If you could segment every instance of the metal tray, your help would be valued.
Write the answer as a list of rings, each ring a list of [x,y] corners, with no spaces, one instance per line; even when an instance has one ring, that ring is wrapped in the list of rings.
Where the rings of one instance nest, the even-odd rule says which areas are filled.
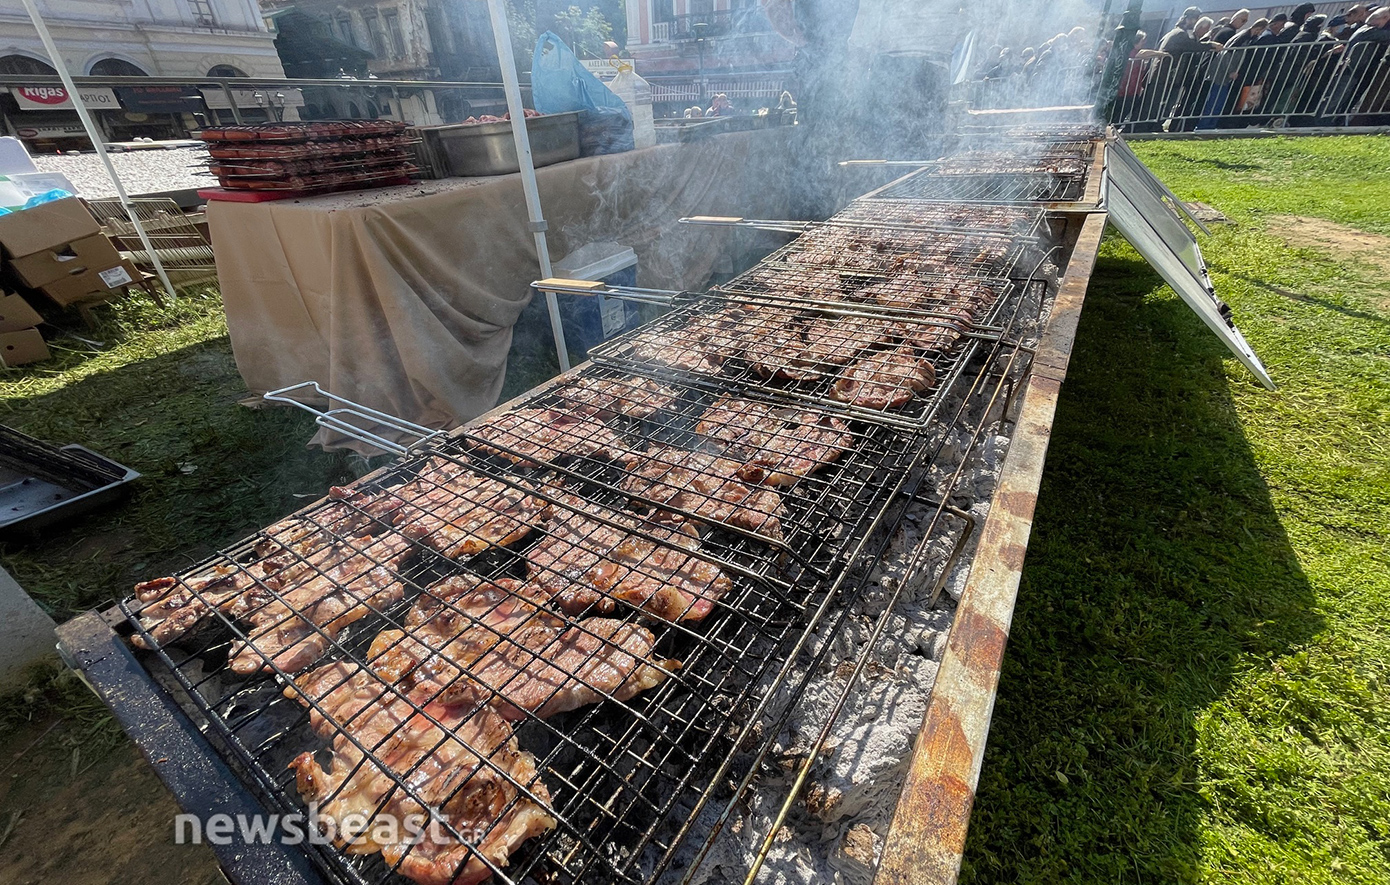
[[[88,460],[95,471],[110,476],[110,481],[94,488],[74,476],[72,483],[60,483],[55,477],[45,478],[27,473],[15,467],[0,465],[0,531],[34,531],[66,518],[83,513],[114,500],[126,492],[123,486],[140,477],[139,473],[82,446],[74,444],[61,447],[60,451]]]
[[[428,162],[440,176],[482,176],[514,173],[520,170],[510,121],[491,123],[457,124],[423,127],[418,130],[423,139],[422,150]],[[535,168],[578,158],[580,154],[578,111],[527,118],[527,128]]]

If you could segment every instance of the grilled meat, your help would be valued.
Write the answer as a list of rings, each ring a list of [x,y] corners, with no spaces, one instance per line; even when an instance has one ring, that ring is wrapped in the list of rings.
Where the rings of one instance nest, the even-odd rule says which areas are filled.
[[[741,306],[730,306],[718,311],[696,316],[684,327],[667,330],[655,330],[639,334],[630,343],[631,353],[635,358],[658,365],[705,374],[715,374],[729,354],[738,350],[743,345],[743,333],[740,328],[747,320],[748,310]]]
[[[317,732],[331,740],[331,765],[326,770],[307,752],[290,762],[301,797],[318,805],[318,815],[332,825],[336,843],[352,854],[381,852],[387,863],[421,885],[476,885],[492,875],[484,859],[505,867],[512,852],[525,841],[554,827],[549,792],[537,773],[535,757],[519,748],[510,725],[490,707],[466,704],[419,703],[382,682],[380,678],[351,664],[337,663],[303,676],[286,694],[317,705],[310,718]],[[465,836],[466,843],[453,837],[449,829]],[[395,826],[375,825],[390,820]]]
[[[746,460],[738,475],[743,479],[768,485],[787,486],[842,456],[854,444],[847,425],[838,419],[806,410],[780,409],[766,404],[725,396],[713,404],[704,414],[696,427],[697,433],[727,445],[726,454]]]
[[[414,698],[453,705],[474,703],[484,697],[508,720],[523,719],[528,712],[545,718],[611,697],[622,702],[660,683],[681,664],[675,660],[651,660],[655,637],[643,627],[609,619],[587,618],[568,628],[542,616],[502,625],[511,629],[479,653],[479,646],[432,632],[383,630],[374,641],[368,657],[369,666],[384,678],[401,671],[408,675],[403,684]],[[454,659],[454,651],[460,652],[467,660]]]
[[[910,345],[902,344],[892,350],[882,351],[867,357],[851,366],[843,377],[836,381],[831,393],[834,399],[864,408],[884,410],[903,406],[917,394],[932,387],[936,380],[934,367]]]
[[[555,390],[555,394],[563,398],[565,409],[573,415],[597,417],[602,420],[618,415],[640,420],[648,418],[657,412],[668,408],[680,398],[678,392],[653,380],[631,376],[622,379],[579,377]]]
[[[406,687],[427,680],[446,686],[458,677],[458,668],[468,666],[514,631],[527,626],[542,626],[558,631],[564,629],[565,621],[540,607],[549,597],[543,589],[505,577],[491,582],[467,573],[442,580],[421,593],[405,617],[404,625],[411,640],[398,630],[383,631],[374,641],[369,655],[371,669],[394,685]],[[434,650],[422,655],[422,649]]]
[[[307,569],[304,559],[333,544],[336,537],[350,537],[373,524],[360,511],[344,503],[334,503],[304,516],[288,518],[266,529],[255,547],[256,561],[244,564],[228,561],[181,577],[164,577],[135,585],[134,596],[141,605],[138,619],[159,646],[167,645],[200,627],[219,611],[228,618],[241,618],[261,608],[275,597],[272,591],[293,581]],[[138,635],[132,640],[141,647],[148,646],[143,636]]]
[[[772,491],[751,489],[736,478],[745,465],[722,457],[679,449],[667,448],[647,453],[642,462],[623,480],[622,487],[626,492],[694,515],[698,518],[743,528],[775,540],[782,539],[780,516],[785,514],[780,495]]]
[[[375,610],[380,611],[403,597],[405,587],[396,574],[402,561],[410,554],[410,542],[398,533],[389,533],[323,548],[306,557],[296,580],[278,580],[277,596],[245,617],[253,627],[246,640],[234,646],[229,667],[242,676],[274,668],[287,672],[298,672],[318,660],[344,628]]]
[[[536,466],[536,460],[555,462],[574,457],[598,457],[608,460],[628,461],[631,457],[628,444],[600,421],[590,417],[580,416],[549,409],[521,409],[500,415],[467,429],[470,435],[495,445],[481,445],[481,450],[489,454],[499,455],[523,467]]]
[[[623,601],[665,621],[701,620],[711,612],[714,603],[730,589],[730,581],[718,567],[694,555],[699,548],[699,534],[688,522],[676,526],[660,525],[606,510],[573,497],[566,499],[546,527],[548,534],[527,553],[529,579],[548,593],[566,611],[577,615],[593,608],[609,614]]]
[[[493,546],[506,546],[526,536],[544,519],[549,506],[525,490],[463,469],[451,470],[427,469],[420,477],[384,494],[397,511],[393,521],[401,533],[414,540],[418,540],[448,557],[455,558],[474,555]],[[446,459],[432,458],[429,465],[449,464]]]
[[[748,347],[745,356],[761,376],[800,380],[813,380],[822,376],[826,371],[850,362],[861,351],[886,339],[893,331],[893,323],[887,319],[859,316],[831,316],[815,318],[807,316],[798,322],[789,321],[781,324],[776,331],[758,335]]]

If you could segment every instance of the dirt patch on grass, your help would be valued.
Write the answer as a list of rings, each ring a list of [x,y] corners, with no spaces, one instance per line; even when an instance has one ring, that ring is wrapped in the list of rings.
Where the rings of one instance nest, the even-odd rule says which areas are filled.
[[[1290,246],[1311,248],[1330,253],[1338,260],[1349,260],[1371,265],[1390,276],[1390,236],[1369,233],[1335,222],[1320,218],[1296,216],[1273,216],[1268,219],[1267,231]],[[1382,294],[1375,299],[1380,307],[1390,307],[1390,295]]]

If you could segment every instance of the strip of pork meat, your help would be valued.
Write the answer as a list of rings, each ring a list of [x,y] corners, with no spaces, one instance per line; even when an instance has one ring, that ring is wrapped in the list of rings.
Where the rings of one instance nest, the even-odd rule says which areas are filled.
[[[347,503],[333,503],[303,516],[290,517],[266,529],[254,549],[255,560],[241,564],[230,560],[176,577],[163,577],[135,585],[134,597],[141,606],[137,617],[159,647],[172,643],[202,626],[218,611],[229,618],[240,618],[265,606],[274,596],[272,590],[297,579],[306,569],[305,558],[333,545],[340,538],[352,537],[375,524]],[[139,647],[148,647],[144,636],[136,635],[133,640]]]
[[[696,555],[701,542],[696,528],[688,523],[658,524],[606,509],[574,497],[565,497],[546,526],[546,534],[527,554],[529,579],[545,590],[562,609],[574,615],[593,610],[611,614],[622,603],[629,604],[668,622],[703,620],[732,585],[719,568]]]
[[[627,462],[633,457],[628,444],[598,419],[549,409],[520,409],[502,414],[467,429],[468,435],[492,444],[480,446],[482,452],[500,456],[522,467],[537,466],[537,461],[557,462],[576,457],[592,457]]]
[[[932,387],[936,381],[935,370],[931,363],[909,344],[903,344],[891,350],[878,352],[852,365],[833,387],[831,397],[837,400],[868,409],[883,410],[900,407],[911,401],[916,395]]]
[[[601,378],[583,377],[577,378],[554,390],[555,394],[563,399],[565,409],[574,415],[595,417],[604,420],[619,415],[638,420],[646,419],[658,412],[671,407],[680,397],[678,392],[651,379],[630,376],[625,378]]]
[[[294,581],[280,581],[276,596],[244,617],[253,626],[246,640],[233,646],[230,668],[241,676],[276,669],[293,674],[315,663],[347,626],[402,599],[406,588],[398,576],[401,564],[411,553],[410,541],[394,531],[377,536],[345,541],[309,554]]]
[[[520,749],[510,724],[493,709],[472,699],[455,705],[414,700],[354,664],[336,663],[305,674],[285,693],[311,707],[311,725],[331,743],[330,767],[322,767],[311,753],[303,753],[290,763],[301,797],[318,806],[318,815],[330,824],[338,845],[354,855],[381,852],[388,866],[422,885],[477,885],[493,875],[489,863],[502,869],[520,844],[555,827],[550,794],[537,772],[535,756]],[[407,821],[425,834],[419,839],[406,826]],[[449,828],[467,839],[459,841]]]
[[[673,448],[650,451],[622,482],[621,489],[631,495],[693,515],[699,519],[722,523],[752,531],[774,540],[782,540],[781,518],[785,513],[780,495],[770,490],[750,488],[737,478],[744,464],[719,456]]]
[[[374,639],[366,659],[372,671],[417,700],[455,705],[487,699],[508,719],[522,719],[528,712],[544,718],[610,697],[623,701],[662,682],[680,662],[651,659],[656,637],[644,628],[598,617],[569,622],[540,607],[549,594],[542,588],[505,578],[489,581],[467,575],[444,580],[423,593],[408,613],[403,630],[384,630]]]
[[[548,512],[548,504],[528,493],[529,487],[519,483],[513,485],[477,474],[442,457],[432,457],[418,478],[382,493],[380,509],[394,509],[393,522],[401,533],[451,558],[472,556],[494,546],[505,546],[524,538],[542,522]]]
[[[611,619],[585,618],[566,628],[556,628],[536,620],[518,626],[466,666],[452,660],[447,643],[441,651],[429,643],[442,637],[391,630],[380,632],[369,652],[369,663],[392,652],[392,666],[399,668],[401,660],[414,659],[407,669],[422,679],[427,671],[432,672],[428,682],[416,682],[416,692],[447,700],[483,694],[506,720],[520,720],[530,713],[542,719],[610,698],[623,702],[662,682],[681,665],[677,660],[653,660],[655,636],[644,627]]]
[[[805,316],[782,324],[777,331],[760,335],[746,348],[745,357],[761,376],[783,378],[800,381],[816,379],[851,361],[862,351],[887,339],[893,331],[894,323],[888,319],[860,316],[817,317]]]
[[[673,329],[648,331],[635,336],[630,343],[631,354],[636,358],[652,364],[705,374],[717,374],[728,355],[740,351],[745,342],[744,331],[749,311],[742,306],[730,306],[720,310],[693,317],[687,325]]]
[[[847,424],[836,418],[807,410],[788,409],[726,395],[711,405],[696,426],[697,433],[726,446],[726,454],[745,460],[738,476],[748,481],[777,486],[789,486],[842,456],[854,443]]]

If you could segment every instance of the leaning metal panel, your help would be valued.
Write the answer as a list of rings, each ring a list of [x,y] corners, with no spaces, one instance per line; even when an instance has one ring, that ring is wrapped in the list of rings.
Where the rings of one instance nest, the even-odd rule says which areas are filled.
[[[1111,222],[1145,258],[1239,360],[1251,370],[1267,388],[1273,390],[1276,386],[1256,354],[1240,333],[1221,313],[1213,295],[1194,278],[1189,267],[1168,245],[1144,211],[1132,201],[1119,181],[1112,178],[1108,206]]]

